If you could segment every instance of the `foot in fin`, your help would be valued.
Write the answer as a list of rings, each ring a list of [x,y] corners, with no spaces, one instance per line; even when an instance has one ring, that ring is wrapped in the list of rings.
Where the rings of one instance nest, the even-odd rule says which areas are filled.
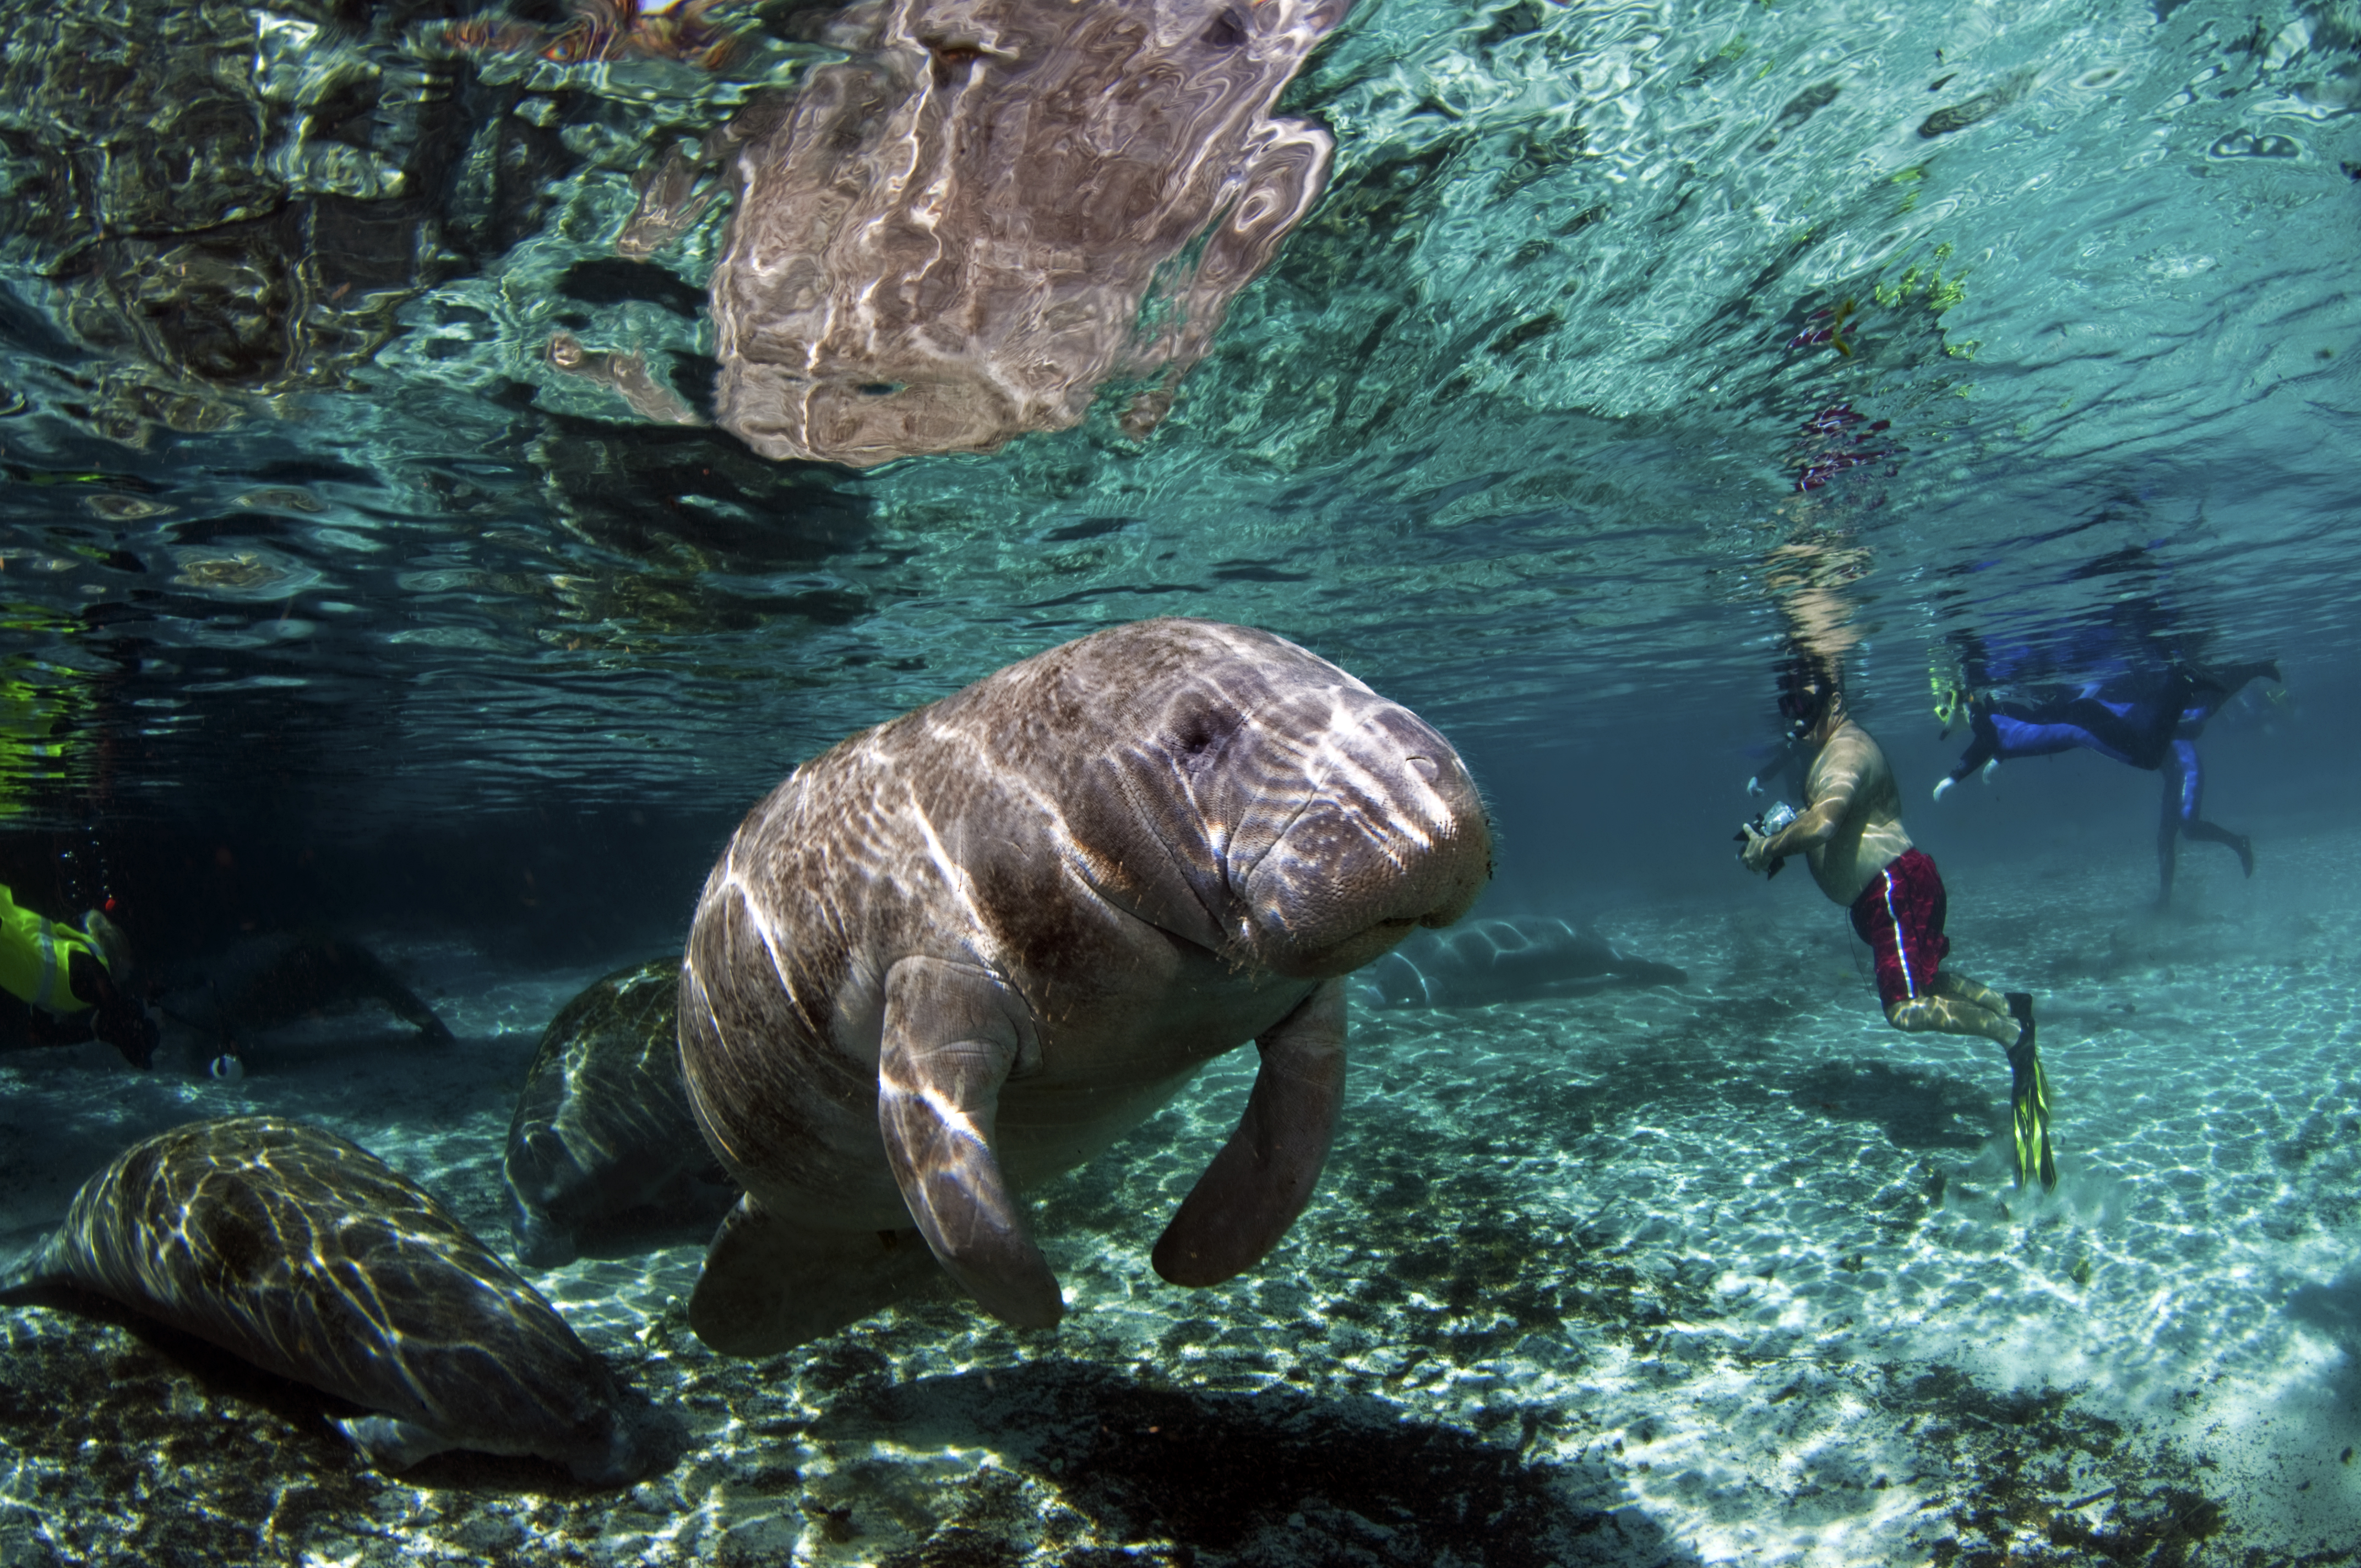
[[[2238,835],[2232,842],[2231,846],[2238,856],[2245,878],[2251,879],[2254,872],[2254,859],[2251,838],[2246,835]]]
[[[2022,1026],[2018,1041],[2007,1050],[2013,1075],[2011,1103],[2016,1186],[2023,1187],[2037,1170],[2044,1190],[2054,1190],[2058,1180],[2048,1134],[2048,1092],[2037,1052],[2032,996],[2025,992],[2005,992],[2010,1014]]]

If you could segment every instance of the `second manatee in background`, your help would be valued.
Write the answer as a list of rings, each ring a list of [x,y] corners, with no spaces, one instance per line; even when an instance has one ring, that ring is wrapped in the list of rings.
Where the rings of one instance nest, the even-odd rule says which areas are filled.
[[[681,960],[670,955],[614,971],[577,994],[545,1029],[514,1112],[504,1160],[520,1259],[544,1268],[572,1261],[585,1239],[718,1222],[738,1193],[704,1142],[686,1102],[675,1039]]]

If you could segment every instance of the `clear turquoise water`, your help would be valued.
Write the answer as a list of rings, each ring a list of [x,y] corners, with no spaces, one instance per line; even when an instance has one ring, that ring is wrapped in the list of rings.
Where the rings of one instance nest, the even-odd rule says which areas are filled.
[[[696,389],[715,336],[698,301],[728,214],[719,207],[636,273],[610,268],[647,148],[708,128],[824,57],[774,38],[719,72],[458,55],[420,43],[445,11],[16,4],[0,52],[0,661],[7,880],[59,911],[123,884],[135,936],[166,965],[195,966],[252,926],[326,917],[368,938],[443,1011],[463,1045],[430,1058],[367,1012],[302,1025],[245,1085],[214,1086],[186,1039],[140,1079],[99,1047],[0,1053],[0,1245],[27,1243],[130,1139],[226,1107],[299,1111],[362,1141],[500,1235],[500,1141],[533,1037],[581,984],[669,943],[728,823],[803,755],[1025,654],[1110,620],[1181,612],[1272,627],[1420,709],[1470,757],[1509,847],[1492,910],[1572,914],[1692,975],[1688,987],[1359,1020],[1347,1135],[1317,1206],[1258,1275],[1202,1298],[1154,1283],[1140,1214],[1168,1209],[1244,1091],[1240,1062],[1040,1201],[1074,1313],[1054,1346],[1025,1343],[947,1300],[890,1314],[816,1355],[748,1367],[708,1356],[665,1316],[699,1249],[577,1264],[539,1277],[581,1331],[696,1428],[681,1467],[618,1497],[500,1464],[375,1476],[286,1396],[111,1322],[29,1309],[0,1315],[0,1562],[236,1561],[961,1562],[2350,1562],[2356,1553],[2356,1100],[2350,728],[2361,18],[2335,4],[1554,5],[1363,0],[1284,98],[1336,137],[1332,181],[1145,442],[1123,434],[1113,391],[1073,430],[862,472],[762,464],[719,433],[658,430],[544,356],[560,328]],[[1726,861],[1752,746],[1768,739],[1777,548],[1841,558],[1857,698],[1900,765],[1913,828],[1945,863],[1960,966],[2042,995],[2065,1185],[2032,1202],[2004,1184],[1999,1062],[1880,1025],[1839,915],[1794,878],[1751,885]],[[2011,766],[1993,791],[1924,802],[1950,751],[1923,710],[1927,650],[1950,631],[2056,639],[2135,601],[2225,655],[2282,657],[2293,700],[2209,737],[2213,814],[2257,836],[2257,878],[2191,845],[2177,915],[2149,917],[2151,784],[2091,758]],[[203,374],[172,348],[195,298],[174,269],[232,238],[269,283],[207,306],[252,323],[253,373]],[[1843,444],[1801,428],[1837,404],[1888,423],[1872,460],[1795,488]],[[1169,1463],[1164,1428],[1239,1465]],[[450,159],[442,183],[392,184],[426,149]]]

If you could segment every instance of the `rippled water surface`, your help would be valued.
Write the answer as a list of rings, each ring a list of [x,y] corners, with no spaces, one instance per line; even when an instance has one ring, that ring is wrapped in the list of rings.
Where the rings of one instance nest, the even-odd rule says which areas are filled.
[[[0,1315],[0,1564],[99,1562],[1324,1563],[2352,1563],[2361,1530],[2352,761],[2356,454],[2361,451],[2361,13],[2348,1],[1665,5],[1387,0],[598,3],[7,1],[0,88],[0,879],[57,916],[111,897],[159,979],[192,995],[241,941],[320,926],[368,942],[452,1025],[439,1051],[366,1011],[293,1019],[232,1087],[203,1076],[216,1042],[175,1023],[150,1076],[92,1044],[0,1053],[0,1257],[33,1242],[128,1141],[189,1117],[256,1109],[313,1117],[368,1145],[505,1246],[501,1139],[539,1030],[599,973],[671,948],[729,825],[800,759],[1018,658],[1107,623],[1175,613],[1268,627],[1341,663],[1450,736],[1492,801],[1500,851],[1488,915],[1563,915],[1687,981],[1356,1019],[1346,1130],[1315,1205],[1263,1269],[1207,1295],[1159,1284],[1145,1251],[1244,1096],[1239,1058],[1038,1202],[1073,1311],[1054,1343],[1008,1332],[945,1294],[772,1363],[713,1357],[685,1328],[695,1241],[534,1274],[585,1337],[694,1429],[682,1465],[622,1495],[567,1486],[525,1464],[445,1459],[400,1480],[365,1470],[301,1395],[117,1316],[12,1307]],[[2066,1180],[2038,1200],[2009,1187],[1998,1052],[1885,1029],[1841,920],[1798,875],[1751,885],[1727,861],[1788,635],[1835,650],[1949,878],[1960,961],[2041,999]],[[2254,835],[2257,871],[2191,844],[2172,909],[2154,914],[2153,781],[2091,756],[2022,764],[1929,804],[1950,757],[1920,683],[1971,644],[2072,681],[2132,652],[2281,661],[2209,735],[2210,811]]]
[[[642,363],[671,397],[709,407],[716,339],[704,289],[730,214],[722,199],[642,259],[615,248],[658,157],[831,58],[786,5],[730,10],[749,38],[713,71],[662,57],[564,62],[547,30],[469,28],[432,5],[306,10],[71,4],[24,8],[5,53],[5,441],[16,729],[80,737],[54,758],[17,746],[19,771],[87,778],[92,735],[137,742],[115,787],[146,796],[234,766],[220,729],[304,731],[296,762],[379,810],[660,789],[735,806],[814,745],[1094,623],[1154,612],[1204,613],[1295,633],[1464,734],[1520,729],[1605,670],[1687,688],[1743,665],[1762,632],[1764,551],[1800,530],[1845,531],[1870,551],[1852,592],[1897,641],[1994,615],[2046,620],[2108,599],[2107,559],[2205,585],[2203,610],[2341,648],[2337,537],[2353,414],[2356,24],[2338,6],[1468,6],[1383,2],[1348,15],[1279,104],[1334,135],[1331,180],[1145,440],[1124,433],[1125,390],[1104,390],[1078,426],[971,455],[862,470],[763,462],[718,432],[651,422],[614,389],[553,367],[553,336]],[[1874,436],[1803,429],[1838,404],[1891,423]],[[1795,482],[1851,452],[1877,454],[1799,496]]]

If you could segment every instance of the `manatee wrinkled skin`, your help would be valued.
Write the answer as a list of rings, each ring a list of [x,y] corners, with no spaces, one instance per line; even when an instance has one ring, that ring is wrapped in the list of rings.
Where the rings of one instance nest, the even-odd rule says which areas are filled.
[[[1585,994],[1609,987],[1686,983],[1686,972],[1677,967],[1620,954],[1605,940],[1555,918],[1517,917],[1477,920],[1445,933],[1421,933],[1356,974],[1351,983],[1356,998],[1379,1008],[1458,1007]]]
[[[453,1448],[550,1459],[588,1483],[618,1484],[638,1478],[664,1458],[664,1423],[626,1393],[544,1299],[472,1236],[432,1198],[359,1146],[314,1127],[269,1116],[190,1123],[136,1145],[81,1189],[59,1231],[0,1285],[11,1295],[64,1284],[104,1296],[278,1374],[378,1413],[335,1421],[373,1464],[391,1470]]]
[[[801,767],[748,815],[705,884],[681,973],[681,1054],[691,1104],[708,1142],[747,1191],[716,1236],[688,1309],[692,1328],[726,1354],[765,1354],[828,1334],[945,1272],[999,1319],[1019,1327],[1050,1327],[1064,1311],[1060,1288],[1031,1236],[1021,1191],[1095,1156],[1164,1104],[1211,1058],[1255,1039],[1262,1060],[1243,1119],[1163,1232],[1152,1261],[1170,1282],[1213,1285],[1258,1263],[1310,1201],[1343,1099],[1345,976],[1422,925],[1444,925],[1466,910],[1490,874],[1489,827],[1466,769],[1439,733],[1334,666],[1266,631],[1168,619],[1113,628],[1016,663],[941,701],[851,738]]]
[[[1133,403],[1125,426],[1139,435],[1159,420],[1180,376],[1208,351],[1229,301],[1260,271],[1321,193],[1334,145],[1324,129],[1271,115],[1279,94],[1351,0],[883,0],[849,7],[829,34],[855,58],[813,71],[794,98],[759,101],[709,144],[737,197],[708,291],[715,333],[717,422],[763,455],[870,466],[914,454],[992,451],[1016,434],[1073,426],[1110,375],[1164,377]],[[667,169],[619,243],[626,254],[645,254],[708,201]]]
[[[504,1162],[521,1260],[541,1268],[573,1260],[583,1236],[619,1230],[718,1222],[737,1196],[699,1135],[682,1084],[676,1042],[679,959],[670,956],[617,970],[587,988],[560,1011],[543,1035],[512,1118]]]

